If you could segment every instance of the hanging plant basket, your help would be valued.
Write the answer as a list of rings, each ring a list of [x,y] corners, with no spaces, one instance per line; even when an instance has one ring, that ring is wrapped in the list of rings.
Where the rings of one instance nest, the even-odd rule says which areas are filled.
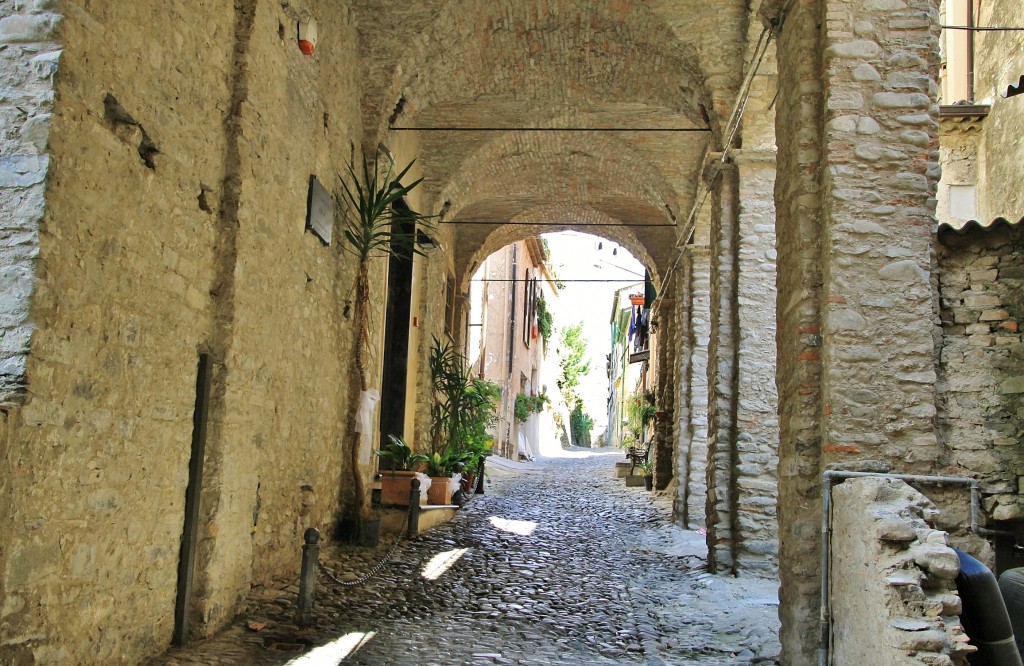
[[[636,306],[644,304],[645,300],[645,295],[630,295],[629,298],[632,305]]]

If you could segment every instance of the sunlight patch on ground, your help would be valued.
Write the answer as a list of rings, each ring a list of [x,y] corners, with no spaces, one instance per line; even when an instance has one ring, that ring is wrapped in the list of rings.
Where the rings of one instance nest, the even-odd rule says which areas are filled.
[[[432,558],[423,568],[422,575],[426,580],[437,580],[457,562],[463,555],[469,551],[468,547],[439,553]]]
[[[352,632],[324,645],[315,648],[301,656],[287,662],[286,666],[336,666],[344,659],[354,653],[373,638],[376,632]]]
[[[523,536],[528,536],[534,532],[538,525],[533,521],[527,521],[511,520],[492,516],[488,519],[494,527],[500,530]]]

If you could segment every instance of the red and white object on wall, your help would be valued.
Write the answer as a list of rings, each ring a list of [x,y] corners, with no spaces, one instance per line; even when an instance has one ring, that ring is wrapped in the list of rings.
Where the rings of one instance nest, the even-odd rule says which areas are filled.
[[[317,25],[315,19],[310,18],[306,18],[298,21],[298,46],[300,50],[304,55],[309,56],[313,55],[317,42],[318,35],[317,30]]]

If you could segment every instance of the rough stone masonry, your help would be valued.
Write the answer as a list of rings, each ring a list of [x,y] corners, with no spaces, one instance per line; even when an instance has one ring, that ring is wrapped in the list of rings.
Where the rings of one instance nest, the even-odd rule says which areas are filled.
[[[355,265],[340,241],[326,245],[305,227],[311,176],[337,199],[349,165],[388,151],[426,179],[408,204],[436,220],[441,249],[415,261],[407,368],[410,437],[422,449],[431,399],[425,376],[430,336],[443,334],[443,287],[451,281],[464,293],[481,259],[511,241],[584,225],[629,249],[676,304],[678,336],[668,324],[661,367],[674,382],[658,389],[676,439],[659,473],[677,472],[688,520],[707,524],[713,562],[727,572],[780,565],[782,662],[809,663],[818,645],[821,472],[830,467],[933,473],[952,463],[936,428],[938,367],[937,272],[932,256],[938,157],[938,0],[744,0],[581,3],[575,0],[236,0],[137,0],[0,0],[0,386],[3,418],[0,445],[0,659],[16,663],[138,663],[163,650],[172,635],[199,355],[213,361],[195,588],[188,623],[198,635],[213,632],[232,618],[251,586],[294,567],[296,546],[308,525],[327,531],[352,503],[352,474],[372,475],[372,465],[347,470],[353,373],[351,304]],[[1002,517],[1017,511],[1016,455],[1009,444],[1017,419],[1010,413],[959,472],[994,480],[985,508]],[[370,382],[379,382],[387,287],[386,261],[371,265]],[[952,309],[962,289],[998,296],[1003,275],[955,277],[941,288]],[[296,47],[297,24],[314,18],[321,38],[312,57]],[[993,134],[1005,138],[1017,107],[1002,106]],[[460,304],[454,334],[460,342],[466,317]]]

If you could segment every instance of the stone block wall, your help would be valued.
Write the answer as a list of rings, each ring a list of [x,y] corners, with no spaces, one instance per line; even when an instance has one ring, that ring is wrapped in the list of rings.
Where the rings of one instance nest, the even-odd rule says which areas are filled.
[[[61,17],[54,9],[52,2],[3,0],[0,5],[0,77],[3,81],[3,94],[0,103],[0,209],[5,213],[0,219],[0,402],[24,399],[26,386],[25,367],[33,325],[29,316],[30,298],[36,282],[35,268],[39,250],[39,227],[44,211],[44,187],[49,168],[47,150],[54,98],[54,80],[61,54],[57,33]]]
[[[346,163],[358,154],[359,119],[354,27],[346,6],[320,0],[164,3],[63,3],[59,35],[62,56],[54,77],[57,44],[13,41],[16,29],[48,39],[49,2],[4,2],[0,31],[12,45],[0,52],[0,65],[28,91],[54,83],[44,210],[32,191],[41,180],[22,157],[7,160],[4,207],[24,212],[15,234],[3,229],[17,251],[33,257],[31,221],[43,216],[34,275],[29,321],[35,328],[24,375],[29,394],[22,407],[7,408],[8,435],[0,449],[0,512],[6,526],[0,553],[0,663],[135,663],[166,648],[171,636],[199,352],[212,354],[214,367],[193,618],[202,634],[230,620],[250,583],[297,571],[302,530],[314,525],[329,533],[346,489],[344,479],[352,330],[345,302],[351,295],[355,265],[336,240],[328,247],[304,228],[308,182],[312,173],[336,196]],[[40,91],[23,119],[33,130],[4,138],[3,155],[41,153],[50,93]],[[302,56],[294,43],[294,24],[303,14],[316,16],[322,38],[315,57]],[[372,268],[375,303],[384,287],[382,268]]]
[[[832,495],[831,556],[829,605],[831,650],[829,664],[965,664],[966,654],[974,649],[966,644],[966,637],[958,620],[961,604],[952,581],[960,570],[957,555],[949,546],[947,534],[928,525],[938,512],[924,495],[902,482],[893,479],[867,478],[844,481],[834,487]]]
[[[938,234],[937,252],[942,340],[939,357],[938,412],[939,433],[946,463],[981,481],[985,512],[996,521],[1024,520],[1024,510],[1019,479],[1024,472],[1024,344],[1020,329],[1024,311],[1024,226],[997,222],[987,229],[971,222],[960,233],[943,224]]]
[[[1024,210],[1024,194],[1020,186],[1020,166],[1024,160],[1024,146],[1019,139],[1020,123],[1024,113],[1024,95],[1002,98],[1010,84],[1016,84],[1024,73],[1024,52],[1021,48],[1020,32],[987,31],[975,34],[975,101],[991,104],[989,116],[982,123],[983,133],[979,149],[979,165],[978,219],[987,221],[996,217],[1019,220]],[[982,2],[976,6],[980,13],[978,26],[1024,26],[1024,4],[1017,2]]]

